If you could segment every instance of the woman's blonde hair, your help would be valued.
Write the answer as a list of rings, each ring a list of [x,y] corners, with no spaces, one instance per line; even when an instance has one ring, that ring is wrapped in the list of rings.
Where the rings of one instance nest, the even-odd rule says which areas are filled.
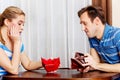
[[[6,19],[11,20],[15,18],[19,15],[24,15],[25,17],[25,13],[19,8],[14,6],[9,6],[11,7],[6,8],[0,16],[0,26],[3,26],[4,24],[4,20]]]
[[[17,16],[22,15],[26,16],[25,15],[25,13],[19,8],[15,6],[10,6],[6,8],[3,12],[3,13],[0,14],[0,43],[1,41],[4,45],[5,43],[2,37],[1,32],[1,28],[4,24],[4,20],[7,19],[11,21],[13,21],[11,20],[17,18]]]

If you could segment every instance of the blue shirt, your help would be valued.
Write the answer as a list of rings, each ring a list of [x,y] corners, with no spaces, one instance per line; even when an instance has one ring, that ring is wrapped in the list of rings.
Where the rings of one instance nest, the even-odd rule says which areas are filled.
[[[0,48],[3,49],[10,60],[12,59],[12,52],[4,45],[0,42]],[[0,66],[0,76],[3,75],[8,74],[8,72]],[[21,50],[21,54],[24,50],[24,45],[22,43]]]
[[[120,28],[118,28],[111,26],[107,24],[106,23],[105,27],[102,39],[100,40],[99,40],[95,38],[89,38],[89,40],[91,48],[94,48],[98,53],[100,57],[104,62],[112,64],[119,63],[120,63],[120,58],[119,54],[120,50]]]

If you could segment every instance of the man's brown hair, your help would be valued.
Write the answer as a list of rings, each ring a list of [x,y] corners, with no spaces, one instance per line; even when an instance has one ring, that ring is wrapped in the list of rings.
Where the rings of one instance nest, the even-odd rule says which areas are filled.
[[[100,17],[99,18],[104,25],[106,22],[103,9],[101,7],[95,6],[88,6],[86,7],[85,7],[78,11],[78,16],[81,17],[81,15],[85,12],[87,12],[88,15],[92,22],[96,17]]]

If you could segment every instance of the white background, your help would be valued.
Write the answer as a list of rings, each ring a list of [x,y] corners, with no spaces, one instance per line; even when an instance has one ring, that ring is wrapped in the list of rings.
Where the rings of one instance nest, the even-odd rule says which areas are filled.
[[[74,53],[78,51],[81,52],[85,52],[83,53],[89,52],[89,46],[86,35],[85,34],[81,29],[80,21],[77,15],[78,10],[79,10],[83,7],[91,4],[91,0],[0,0],[0,13],[8,6],[17,6],[21,8],[26,14],[26,21],[23,34],[22,33],[23,43],[24,43],[26,52],[31,59],[34,60],[39,60],[42,58],[40,57],[49,58],[60,57],[61,63],[61,67],[70,67],[70,58],[74,56]]]

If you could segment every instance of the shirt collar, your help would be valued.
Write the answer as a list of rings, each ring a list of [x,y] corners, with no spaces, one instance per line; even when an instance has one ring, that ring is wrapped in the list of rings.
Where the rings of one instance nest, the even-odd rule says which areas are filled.
[[[108,33],[108,30],[109,32],[112,27],[106,23],[105,26],[103,35],[102,40],[103,40]]]

